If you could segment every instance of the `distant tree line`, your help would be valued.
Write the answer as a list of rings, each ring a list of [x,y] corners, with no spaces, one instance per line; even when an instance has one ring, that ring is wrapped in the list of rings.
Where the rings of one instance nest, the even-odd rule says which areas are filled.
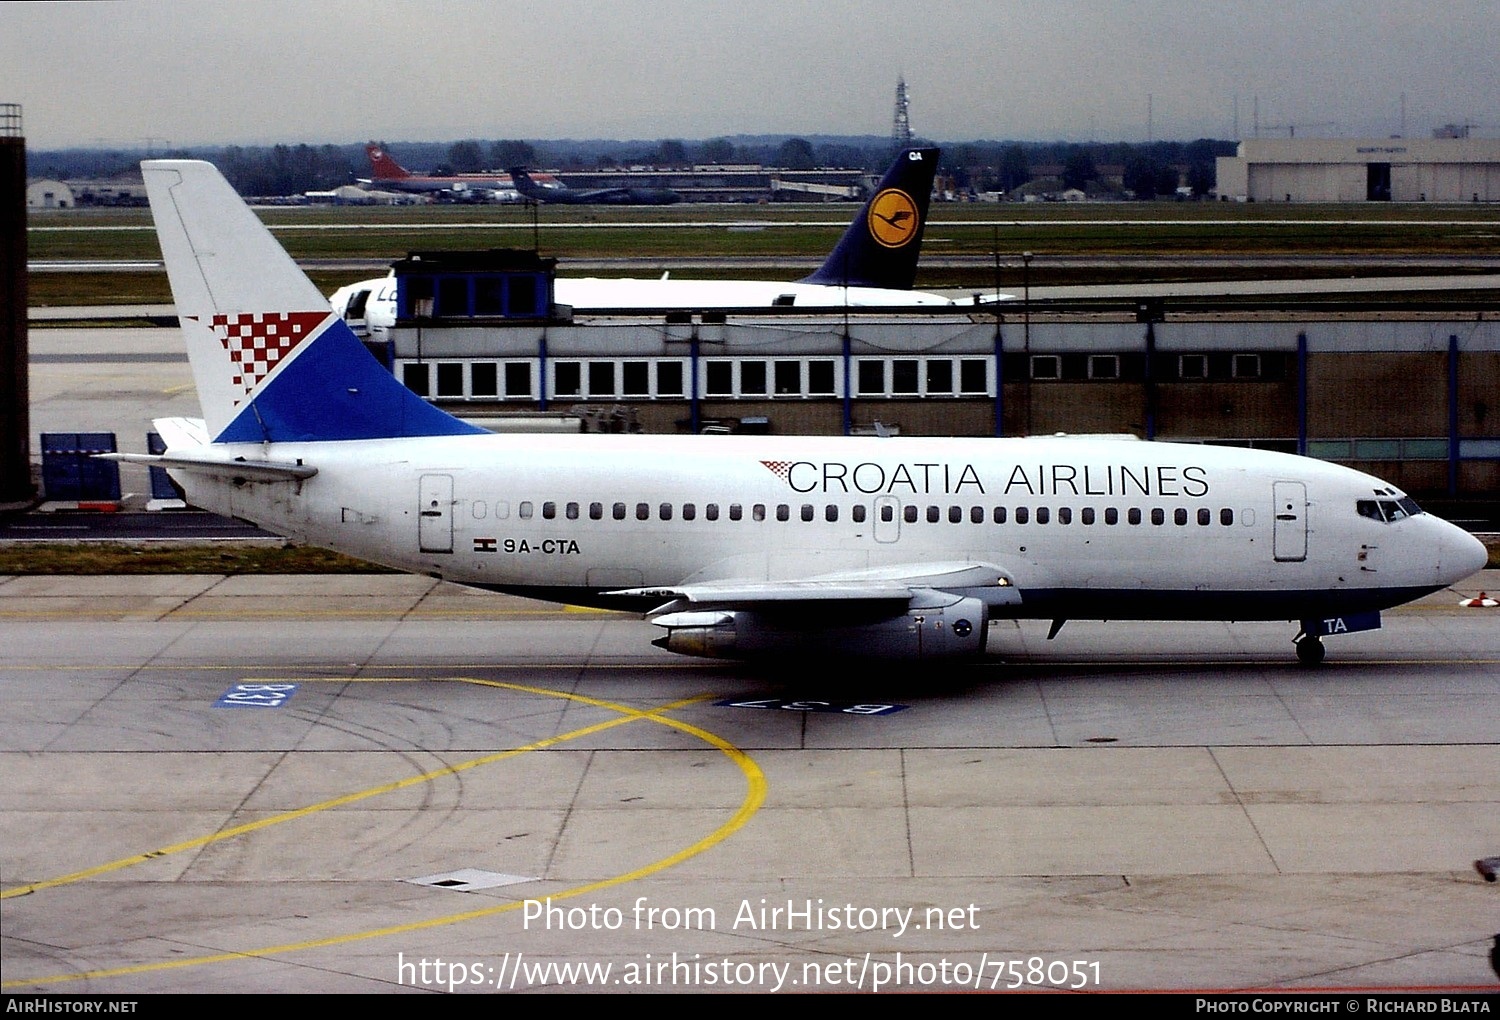
[[[645,166],[669,170],[705,164],[757,164],[787,168],[852,167],[874,172],[885,169],[895,152],[889,139],[872,136],[844,137],[728,136],[699,141],[664,139],[649,142],[629,141],[464,140],[442,143],[397,142],[386,147],[399,162],[413,171],[445,175],[508,169],[519,166],[575,171]],[[1201,139],[1188,142],[1096,143],[977,141],[944,144],[942,172],[959,191],[1010,193],[1024,188],[1044,171],[1055,174],[1062,186],[1092,193],[1129,192],[1139,199],[1173,195],[1183,180],[1199,196],[1213,188],[1216,156],[1235,154],[1235,142]],[[273,197],[334,188],[371,175],[362,143],[341,145],[288,145],[182,149],[154,155],[169,158],[199,158],[213,161],[242,195]],[[31,176],[65,179],[104,178],[130,171],[147,152],[75,149],[31,153]],[[1106,183],[1101,167],[1115,168]]]

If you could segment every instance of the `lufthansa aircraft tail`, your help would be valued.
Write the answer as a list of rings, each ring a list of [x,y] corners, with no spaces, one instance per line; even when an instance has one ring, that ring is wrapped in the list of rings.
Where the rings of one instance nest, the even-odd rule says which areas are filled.
[[[534,180],[525,168],[515,167],[507,170],[517,191],[524,197],[533,201],[547,201],[562,202],[567,200],[570,196],[566,194],[558,194],[565,189],[558,188],[548,189]]]
[[[196,161],[159,160],[141,164],[149,199],[204,416],[207,439],[213,443],[345,440],[467,434],[482,431],[442,412],[411,392],[372,357],[322,295],[211,163]]]
[[[829,257],[816,272],[798,282],[833,286],[909,290],[914,286],[919,253],[940,152],[939,148],[912,148],[902,151],[879,184],[872,198],[850,225]]]

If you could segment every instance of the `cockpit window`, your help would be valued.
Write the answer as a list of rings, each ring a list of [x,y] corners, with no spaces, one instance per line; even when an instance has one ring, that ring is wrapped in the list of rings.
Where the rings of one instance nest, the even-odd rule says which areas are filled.
[[[1358,515],[1379,521],[1391,522],[1423,513],[1415,500],[1408,497],[1398,499],[1358,500],[1356,506]]]

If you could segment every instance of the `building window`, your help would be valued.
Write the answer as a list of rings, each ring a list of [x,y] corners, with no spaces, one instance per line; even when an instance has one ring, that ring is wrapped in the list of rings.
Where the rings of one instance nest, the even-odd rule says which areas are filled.
[[[657,395],[664,397],[680,397],[684,395],[683,378],[683,363],[676,361],[661,361],[656,364],[657,380]]]
[[[612,361],[596,361],[588,362],[588,394],[589,398],[612,397],[616,396],[615,365]]]
[[[532,366],[530,362],[509,362],[504,365],[505,397],[510,398],[529,398],[533,395]]]
[[[740,374],[740,394],[748,396],[764,396],[767,392],[767,383],[766,362],[762,361],[747,360],[738,362]]]
[[[582,393],[582,367],[580,362],[572,361],[554,361],[553,369],[554,381],[553,392],[556,397],[579,397]]]
[[[809,360],[807,364],[807,393],[811,396],[820,396],[835,395],[837,391],[835,383],[835,362],[828,360]]]
[[[1204,380],[1208,378],[1208,360],[1205,354],[1184,354],[1178,356],[1178,375],[1180,379]]]
[[[650,363],[643,361],[626,361],[621,366],[621,395],[628,397],[650,397]]]
[[[896,395],[917,395],[919,391],[918,381],[919,377],[918,369],[919,364],[916,360],[908,359],[896,359],[891,362],[891,392]]]
[[[437,396],[442,397],[464,397],[464,364],[460,362],[442,362],[437,365]]]
[[[1031,360],[1031,379],[1036,380],[1058,380],[1062,378],[1061,365],[1061,358],[1056,355],[1032,355]]]
[[[789,361],[779,360],[774,363],[774,391],[777,396],[796,396],[802,394],[802,363],[798,361]]]
[[[708,397],[733,397],[733,363],[728,361],[714,360],[705,363],[705,392]]]
[[[962,359],[959,364],[960,374],[960,391],[965,395],[989,394],[988,374],[989,360],[977,359]]]
[[[475,362],[470,365],[470,394],[475,397],[493,397],[498,395],[498,366],[492,362]]]
[[[430,397],[429,367],[427,363],[406,363],[402,369],[402,378],[404,385],[414,393],[423,397]]]
[[[1119,356],[1110,354],[1095,354],[1089,356],[1088,367],[1088,375],[1089,379],[1111,380],[1118,379],[1120,375]]]
[[[1233,377],[1237,379],[1259,379],[1262,374],[1261,358],[1259,354],[1245,354],[1241,353],[1233,355],[1232,368]]]

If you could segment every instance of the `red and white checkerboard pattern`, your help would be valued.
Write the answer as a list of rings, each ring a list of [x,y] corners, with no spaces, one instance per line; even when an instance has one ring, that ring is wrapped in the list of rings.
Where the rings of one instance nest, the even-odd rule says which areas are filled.
[[[230,316],[216,314],[212,319],[212,327],[215,335],[229,354],[237,372],[232,378],[232,384],[247,394],[263,381],[288,354],[331,315],[327,312],[283,312],[279,313],[248,313]]]
[[[761,464],[782,480],[789,483],[789,472],[793,462],[779,461],[761,461]]]

